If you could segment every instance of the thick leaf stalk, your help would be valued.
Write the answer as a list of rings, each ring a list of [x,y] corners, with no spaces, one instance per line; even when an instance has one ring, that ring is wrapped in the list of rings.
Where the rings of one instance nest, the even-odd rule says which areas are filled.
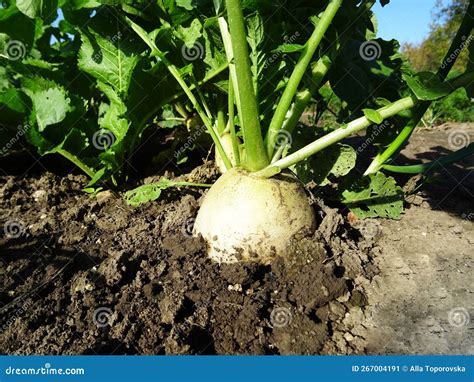
[[[409,174],[416,174],[428,172],[450,164],[454,163],[463,159],[468,156],[474,154],[474,143],[472,143],[467,146],[450,154],[447,155],[428,163],[413,165],[400,166],[394,165],[386,165],[382,166],[383,169],[392,172],[396,173]]]
[[[304,49],[287,84],[284,92],[279,102],[276,110],[271,122],[266,139],[266,147],[268,156],[272,157],[277,137],[279,132],[282,128],[288,112],[304,75],[313,58],[314,55],[342,3],[343,0],[332,0],[327,7],[309,39],[306,44]]]
[[[235,90],[238,94],[239,115],[246,149],[246,154],[244,166],[250,171],[257,171],[267,166],[269,162],[264,146],[260,125],[258,105],[253,84],[249,57],[249,53],[246,36],[246,31],[241,3],[241,0],[226,0],[228,20],[234,58],[237,85]]]
[[[303,160],[311,156],[333,144],[336,143],[349,136],[370,126],[373,122],[364,116],[353,121],[347,125],[339,128],[313,142],[292,154],[284,158],[279,160],[256,174],[257,176],[266,177],[270,177],[276,175],[284,169],[290,167]],[[377,110],[381,117],[385,119],[395,115],[403,111],[414,107],[417,100],[413,97],[406,97]]]

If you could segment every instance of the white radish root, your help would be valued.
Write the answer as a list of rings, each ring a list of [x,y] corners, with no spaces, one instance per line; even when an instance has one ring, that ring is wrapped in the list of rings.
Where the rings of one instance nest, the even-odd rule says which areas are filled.
[[[215,261],[221,263],[234,263],[244,261],[253,261],[267,264],[277,256],[285,256],[288,252],[288,243],[295,234],[304,230],[314,230],[316,225],[315,214],[309,203],[303,187],[292,177],[283,174],[280,178],[265,179],[256,177],[240,169],[231,169],[221,176],[205,196],[194,225],[194,235],[201,235],[208,244],[208,255]]]

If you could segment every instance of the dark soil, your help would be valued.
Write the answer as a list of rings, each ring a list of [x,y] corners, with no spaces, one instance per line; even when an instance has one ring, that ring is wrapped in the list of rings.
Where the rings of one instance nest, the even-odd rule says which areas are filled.
[[[268,266],[249,265],[217,265],[207,259],[203,243],[190,234],[203,191],[196,189],[167,190],[159,201],[134,209],[124,204],[120,195],[105,191],[92,198],[82,191],[87,178],[71,174],[72,165],[55,157],[46,157],[39,161],[28,156],[1,158],[0,167],[0,351],[9,354],[474,354],[474,273],[471,265],[474,231],[474,156],[443,168],[423,181],[418,177],[399,177],[408,192],[424,186],[407,198],[405,215],[398,221],[380,219],[348,222],[348,210],[327,207],[313,195],[311,199],[318,217],[318,228],[311,237],[295,238],[287,262],[278,259]],[[453,125],[417,130],[394,163],[401,164],[431,160],[454,149],[456,133],[471,143],[474,138],[474,124]],[[212,182],[217,176],[211,162],[180,178],[196,182]]]
[[[107,191],[91,197],[82,192],[86,179],[79,175],[60,176],[44,172],[28,177],[12,175],[0,177],[0,221],[3,231],[0,243],[0,349],[7,354],[274,354],[364,353],[365,341],[359,334],[367,300],[363,285],[378,272],[372,261],[374,254],[372,238],[350,226],[339,213],[312,198],[320,226],[311,237],[295,238],[288,262],[278,258],[271,265],[217,265],[206,258],[204,244],[190,233],[203,191],[184,189],[167,192],[161,200],[136,209],[126,206],[120,196]],[[209,162],[185,177],[189,181],[209,182],[217,176]]]

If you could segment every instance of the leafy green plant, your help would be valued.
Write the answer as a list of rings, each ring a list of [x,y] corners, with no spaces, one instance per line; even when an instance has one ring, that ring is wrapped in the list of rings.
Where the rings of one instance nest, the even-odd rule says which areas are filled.
[[[434,101],[426,113],[431,113],[430,124],[438,124],[448,122],[469,122],[474,120],[474,104],[471,99],[467,95],[465,89],[458,89],[448,96],[440,100]],[[424,119],[427,118],[425,114]]]
[[[211,185],[188,182],[180,182],[172,181],[163,177],[159,182],[152,183],[143,185],[133,190],[126,192],[124,196],[126,202],[130,205],[136,207],[144,203],[156,200],[161,196],[162,191],[173,187],[177,188],[182,187],[209,187]]]
[[[314,228],[315,217],[298,179],[337,186],[341,201],[359,216],[399,218],[403,209],[403,193],[392,177],[382,174],[381,170],[403,172],[387,163],[407,140],[432,102],[439,102],[461,87],[469,90],[474,76],[472,69],[446,80],[455,60],[451,59],[462,39],[472,28],[472,2],[438,72],[414,72],[400,54],[397,42],[376,38],[376,21],[371,10],[376,0],[284,0],[280,2],[229,0],[86,1],[60,2],[56,4],[30,1],[5,2],[0,18],[6,55],[2,55],[0,99],[9,117],[1,124],[11,128],[29,122],[28,139],[42,154],[57,153],[72,161],[91,177],[90,186],[102,180],[123,181],[145,130],[158,127],[172,129],[178,124],[197,119],[215,144],[216,160],[224,173],[207,194],[196,220],[195,231],[208,241],[211,257],[218,261],[258,260],[264,262],[279,254],[283,254],[291,236]],[[341,142],[352,134],[385,126],[372,143],[380,150],[362,178],[355,173],[357,154],[353,148]],[[126,198],[132,206],[159,197],[163,189],[181,185],[165,180],[157,184],[144,186],[127,194]],[[336,115],[324,127],[299,125],[303,113],[313,102],[318,106],[318,118],[329,111]],[[17,61],[8,56],[8,48],[17,38],[24,42],[24,54]],[[13,24],[17,18],[30,23],[21,37]],[[57,9],[62,11],[63,19],[55,25]],[[335,101],[339,110],[335,114],[331,107]]]
[[[106,1],[43,2],[32,0],[19,2],[5,1],[0,12],[0,104],[2,112],[1,135],[3,141],[9,140],[24,126],[28,126],[26,138],[41,154],[60,154],[82,169],[91,179],[91,186],[102,180],[119,184],[127,178],[134,154],[146,129],[168,128],[170,117],[180,116],[173,105],[182,93],[177,83],[167,75],[166,69],[152,64],[154,58],[146,54],[146,46]],[[205,83],[208,79],[226,69],[226,63],[200,75],[196,74],[196,85]],[[154,10],[159,14],[159,6]]]

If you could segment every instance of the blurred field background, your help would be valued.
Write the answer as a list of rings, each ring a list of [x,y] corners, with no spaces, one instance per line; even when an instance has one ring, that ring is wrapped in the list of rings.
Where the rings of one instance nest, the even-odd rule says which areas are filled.
[[[469,0],[436,0],[432,9],[428,35],[420,43],[400,41],[403,53],[414,68],[419,71],[430,71],[435,72],[444,59],[444,55],[448,48],[462,20],[463,14],[468,6]],[[423,123],[427,126],[438,125],[447,122],[468,122],[474,120],[474,103],[467,95],[465,89],[459,89],[444,100],[434,102],[423,118]],[[465,44],[449,77],[455,76],[464,71],[469,63],[468,47],[474,38],[472,34],[465,38]],[[424,1],[411,1],[415,6]],[[387,7],[387,12],[392,5],[391,2]],[[398,27],[403,28],[399,20]]]

